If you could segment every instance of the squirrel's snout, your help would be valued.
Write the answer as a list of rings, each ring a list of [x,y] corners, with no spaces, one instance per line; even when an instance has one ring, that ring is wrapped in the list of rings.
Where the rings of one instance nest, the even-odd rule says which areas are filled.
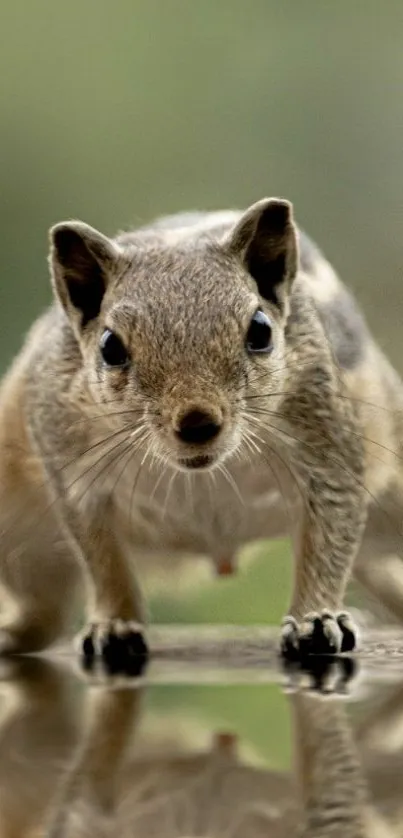
[[[176,435],[183,443],[201,445],[209,442],[213,439],[220,433],[222,426],[222,418],[200,409],[192,409],[183,414],[177,421]]]

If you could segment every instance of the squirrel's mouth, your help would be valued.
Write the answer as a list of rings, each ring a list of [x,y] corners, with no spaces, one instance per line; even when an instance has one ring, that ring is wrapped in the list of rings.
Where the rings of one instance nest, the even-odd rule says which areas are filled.
[[[213,446],[207,450],[201,451],[193,451],[188,449],[186,452],[183,450],[170,451],[168,455],[169,460],[172,466],[183,472],[196,471],[213,471],[222,462],[228,458],[238,447],[238,440],[235,434],[228,445],[219,447]]]
[[[161,456],[164,463],[169,462],[170,466],[182,472],[208,471],[212,471],[216,468],[234,452],[238,449],[240,441],[240,433],[234,432],[225,436],[218,446],[214,440],[212,444],[197,445],[178,445],[176,438],[173,446],[171,438],[167,440],[163,437],[158,440],[161,446]]]
[[[187,470],[202,470],[211,468],[216,462],[217,458],[213,455],[204,454],[192,457],[178,458],[178,464],[182,469]]]

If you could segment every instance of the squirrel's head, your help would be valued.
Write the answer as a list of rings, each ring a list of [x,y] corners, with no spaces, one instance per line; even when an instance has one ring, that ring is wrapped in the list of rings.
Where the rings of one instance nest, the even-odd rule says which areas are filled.
[[[265,199],[253,205],[220,235],[178,236],[133,234],[129,241],[108,238],[82,222],[65,222],[52,227],[50,260],[54,290],[69,319],[82,354],[85,383],[99,413],[111,422],[139,433],[154,455],[183,470],[212,468],[248,441],[248,406],[253,398],[264,393],[276,400],[285,378],[285,326],[289,309],[288,297],[297,269],[297,237],[290,202],[277,199]]]

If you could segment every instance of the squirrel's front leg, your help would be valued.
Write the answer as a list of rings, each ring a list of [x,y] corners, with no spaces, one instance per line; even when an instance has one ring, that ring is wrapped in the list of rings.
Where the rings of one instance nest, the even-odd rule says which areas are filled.
[[[97,657],[102,657],[107,665],[112,668],[135,672],[139,657],[143,659],[148,653],[143,631],[143,613],[142,598],[133,574],[128,566],[118,539],[113,503],[101,498],[93,508],[86,507],[85,520],[74,508],[64,509],[63,514],[65,526],[76,545],[88,584],[88,618],[87,625],[78,637],[77,641],[80,652],[88,662]]]
[[[363,457],[358,438],[348,422],[336,445],[330,444],[328,434],[324,437],[325,443],[316,447],[310,442],[305,444],[304,451],[306,468],[304,507],[300,524],[294,543],[295,570],[294,575],[294,589],[290,609],[282,624],[281,651],[284,656],[300,658],[308,654],[335,654],[354,650],[356,643],[356,630],[348,613],[342,610],[344,595],[352,566],[361,542],[367,514],[367,495],[364,484]]]

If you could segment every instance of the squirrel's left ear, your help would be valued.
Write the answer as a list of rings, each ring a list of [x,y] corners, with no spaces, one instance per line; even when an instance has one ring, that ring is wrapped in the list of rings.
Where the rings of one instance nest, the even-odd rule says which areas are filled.
[[[78,221],[70,221],[55,225],[50,231],[50,251],[49,260],[54,290],[61,303],[73,321],[76,327],[80,331],[99,314],[103,298],[108,282],[120,253],[119,249],[113,241],[85,223]]]
[[[297,272],[298,262],[297,232],[293,219],[292,205],[288,200],[272,198],[261,200],[250,207],[243,215],[232,231],[227,242],[230,251],[241,258],[246,268],[257,284],[260,295],[282,309],[285,297]]]

